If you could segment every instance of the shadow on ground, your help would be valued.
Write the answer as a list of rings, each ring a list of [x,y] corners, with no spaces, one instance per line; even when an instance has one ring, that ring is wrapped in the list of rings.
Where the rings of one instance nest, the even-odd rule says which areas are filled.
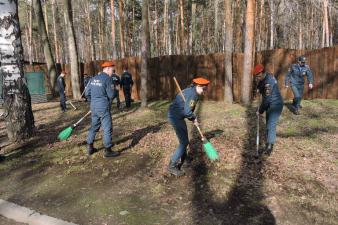
[[[255,131],[255,117],[255,109],[252,107],[247,107],[246,112],[246,138],[243,147],[242,154],[242,162],[241,167],[234,184],[227,196],[227,200],[222,202],[215,201],[212,196],[213,192],[209,185],[209,171],[206,161],[200,160],[193,166],[193,178],[194,190],[193,199],[194,211],[193,218],[194,224],[207,224],[252,225],[258,224],[271,225],[277,224],[275,219],[268,207],[262,203],[264,199],[264,195],[262,191],[264,177],[262,171],[265,161],[263,157],[260,161],[255,159]],[[199,139],[197,132],[194,132],[194,142]],[[201,149],[201,144],[198,140],[197,143]],[[212,134],[207,137],[211,138]]]
[[[89,111],[88,107],[78,107],[78,110],[76,110],[76,113],[62,113],[58,114],[57,118],[50,120],[50,122],[43,123],[38,126],[36,130],[35,136],[31,139],[23,143],[17,144],[12,148],[6,158],[10,160],[18,158],[31,152],[42,147],[46,147],[46,150],[48,150],[48,146],[60,142],[57,138],[58,134],[64,129],[70,126],[80,119],[84,115]],[[136,111],[140,107],[140,103],[133,103],[131,108],[127,111],[121,111],[113,109],[112,115],[114,120],[124,117]],[[76,127],[73,132],[73,135],[82,130],[90,123],[90,115],[85,120]],[[67,143],[69,148],[81,144],[85,144],[85,141],[78,143],[78,141],[76,142]],[[50,107],[46,109],[54,109],[60,107],[56,104],[54,107]]]
[[[141,139],[150,133],[157,133],[166,122],[162,122],[155,125],[148,126],[144,128],[139,129],[135,131],[131,134],[115,142],[114,144],[119,144],[121,143],[129,140],[132,139],[131,143],[126,147],[120,150],[119,151],[119,152],[123,152],[127,150],[132,148],[138,144]]]

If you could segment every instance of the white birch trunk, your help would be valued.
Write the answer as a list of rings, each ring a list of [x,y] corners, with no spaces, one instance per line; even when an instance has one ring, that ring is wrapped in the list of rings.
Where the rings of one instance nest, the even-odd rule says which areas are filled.
[[[7,0],[0,0],[0,49],[1,64],[0,65],[0,74],[3,78],[3,91],[5,115],[5,120],[8,136],[10,141],[14,142],[23,140],[32,136],[34,132],[34,118],[31,105],[31,100],[24,76],[24,72],[23,68],[24,64],[23,53],[18,14],[18,8],[17,1]]]

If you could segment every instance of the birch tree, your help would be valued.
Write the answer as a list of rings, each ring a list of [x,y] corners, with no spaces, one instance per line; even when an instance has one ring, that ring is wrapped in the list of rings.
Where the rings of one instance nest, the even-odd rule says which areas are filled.
[[[25,81],[23,67],[24,60],[23,59],[23,49],[22,45],[18,14],[18,1],[8,0],[0,0],[0,49],[0,58],[1,62],[0,69],[0,74],[3,78],[3,94],[4,100],[5,120],[8,137],[10,141],[15,142],[31,137],[34,133],[34,118],[32,110],[30,94]]]

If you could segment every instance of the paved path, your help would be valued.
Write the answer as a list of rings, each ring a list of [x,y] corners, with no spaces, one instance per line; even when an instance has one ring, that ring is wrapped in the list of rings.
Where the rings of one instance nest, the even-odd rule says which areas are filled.
[[[18,225],[21,223],[32,225],[76,225],[76,224],[68,222],[58,219],[45,215],[39,213],[35,211],[25,207],[20,206],[10,202],[0,199],[0,215],[7,218],[8,221],[12,223],[9,224]],[[17,222],[19,223],[15,223],[9,220],[13,220]],[[0,224],[1,225],[1,221]]]

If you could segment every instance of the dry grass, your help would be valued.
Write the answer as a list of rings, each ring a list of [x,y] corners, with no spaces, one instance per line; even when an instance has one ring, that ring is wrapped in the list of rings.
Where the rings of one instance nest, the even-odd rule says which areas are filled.
[[[170,102],[164,101],[153,102],[148,109],[139,109],[136,103],[130,112],[118,112],[114,107],[113,116],[115,149],[122,152],[121,157],[114,159],[104,159],[101,152],[89,157],[86,153],[85,140],[89,126],[88,118],[67,142],[59,142],[55,139],[59,131],[73,123],[89,109],[84,103],[77,103],[80,109],[61,114],[56,103],[34,105],[34,113],[38,130],[36,137],[24,144],[7,146],[3,150],[9,158],[0,165],[0,197],[28,206],[51,215],[82,224],[255,224],[336,224],[338,212],[337,198],[338,164],[337,151],[338,143],[338,100],[315,100],[303,102],[302,116],[295,116],[285,107],[278,127],[277,141],[273,155],[258,160],[253,157],[255,153],[255,117],[254,108],[245,108],[239,105],[226,105],[214,102],[204,102],[198,110],[203,130],[219,153],[221,160],[217,163],[210,163],[204,154],[196,131],[189,125],[191,143],[190,150],[194,156],[193,167],[187,170],[187,176],[177,180],[167,176],[165,169],[169,159],[177,143],[176,136],[166,118],[167,108]],[[102,148],[102,137],[100,133],[97,137],[97,147]]]

